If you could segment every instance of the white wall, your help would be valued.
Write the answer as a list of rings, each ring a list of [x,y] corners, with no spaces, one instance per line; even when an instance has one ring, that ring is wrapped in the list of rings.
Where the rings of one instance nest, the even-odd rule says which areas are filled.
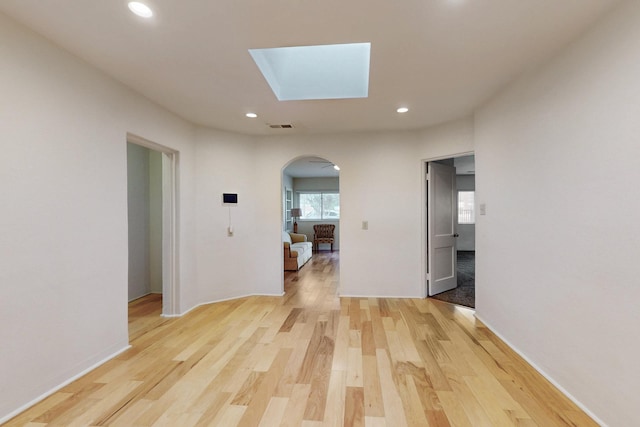
[[[162,153],[154,150],[149,150],[149,270],[150,292],[158,294],[163,292],[163,281],[162,272],[163,268],[162,251],[162,227],[163,215],[162,210],[163,206],[162,183]]]
[[[360,134],[289,136],[261,138],[249,137],[202,129],[198,131],[198,246],[198,284],[202,301],[211,301],[249,293],[278,294],[282,292],[282,257],[281,242],[283,169],[291,160],[303,156],[319,156],[341,165],[340,183],[341,203],[341,291],[343,295],[420,296],[424,293],[423,284],[424,244],[422,211],[423,197],[423,158],[469,152],[473,150],[471,120],[464,120],[423,132],[367,133]],[[238,191],[239,205],[232,209],[236,234],[229,238],[226,233],[228,211],[221,206],[220,198],[223,191]],[[369,231],[361,230],[362,220],[369,220]]]
[[[197,271],[200,302],[214,301],[252,294],[282,294],[280,270],[274,265],[262,263],[269,250],[263,241],[269,228],[263,224],[275,215],[274,223],[267,223],[277,230],[279,239],[282,226],[281,184],[280,186],[281,166],[275,167],[274,172],[277,176],[277,184],[271,197],[276,204],[274,211],[266,211],[260,200],[261,196],[256,189],[256,182],[267,179],[256,172],[263,160],[256,156],[256,145],[253,138],[209,129],[199,129],[197,133],[197,226],[198,230],[197,245]],[[238,206],[222,206],[222,193],[238,193]],[[229,214],[234,231],[233,236],[228,236]],[[280,244],[276,256],[283,251]]]
[[[182,304],[193,305],[197,299],[194,274],[193,127],[95,70],[83,62],[0,14],[0,86],[2,94],[0,129],[0,194],[3,200],[0,226],[0,341],[4,344],[0,356],[0,419],[127,346],[127,161],[126,134],[130,132],[180,151],[181,212],[180,216]]]
[[[640,2],[628,1],[547,65],[521,78],[476,114],[477,202],[486,204],[487,216],[478,216],[477,255],[477,315],[582,404],[604,424],[612,426],[640,425],[638,382],[640,378],[640,325],[638,263],[640,224],[635,213],[640,211],[639,183],[640,135]]]
[[[150,293],[150,227],[149,223],[150,217],[149,190],[149,149],[138,145],[127,143],[127,150],[128,228],[128,300],[130,301]]]

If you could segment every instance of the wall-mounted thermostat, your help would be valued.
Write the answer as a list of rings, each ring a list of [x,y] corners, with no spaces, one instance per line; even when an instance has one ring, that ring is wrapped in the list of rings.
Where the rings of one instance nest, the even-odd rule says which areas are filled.
[[[238,197],[237,193],[223,193],[223,204],[237,204],[238,202]]]

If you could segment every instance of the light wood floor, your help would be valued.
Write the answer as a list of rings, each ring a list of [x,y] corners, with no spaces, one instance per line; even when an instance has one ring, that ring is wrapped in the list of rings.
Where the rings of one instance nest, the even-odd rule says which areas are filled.
[[[130,303],[130,325],[131,349],[11,420],[8,426],[237,426],[511,426],[588,426],[597,425],[539,375],[474,318],[473,311],[431,299],[340,298],[336,296],[338,253],[319,253],[298,273],[285,274],[286,297],[253,297],[203,306],[178,319],[161,319],[159,296],[150,296]]]

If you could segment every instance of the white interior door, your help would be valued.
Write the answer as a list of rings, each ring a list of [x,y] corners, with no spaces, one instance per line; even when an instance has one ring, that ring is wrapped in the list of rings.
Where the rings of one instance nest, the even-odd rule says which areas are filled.
[[[456,173],[454,167],[436,163],[428,162],[428,169],[428,250],[428,295],[431,296],[457,287],[457,281],[456,266],[457,262],[456,245],[456,208],[457,204],[456,193]]]

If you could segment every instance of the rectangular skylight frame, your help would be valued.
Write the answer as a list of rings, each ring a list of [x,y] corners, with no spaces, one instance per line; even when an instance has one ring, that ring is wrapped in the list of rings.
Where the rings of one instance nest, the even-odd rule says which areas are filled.
[[[362,98],[368,97],[370,54],[371,43],[359,43],[286,47],[259,49],[249,49],[250,54],[270,86],[276,97],[279,101]]]

